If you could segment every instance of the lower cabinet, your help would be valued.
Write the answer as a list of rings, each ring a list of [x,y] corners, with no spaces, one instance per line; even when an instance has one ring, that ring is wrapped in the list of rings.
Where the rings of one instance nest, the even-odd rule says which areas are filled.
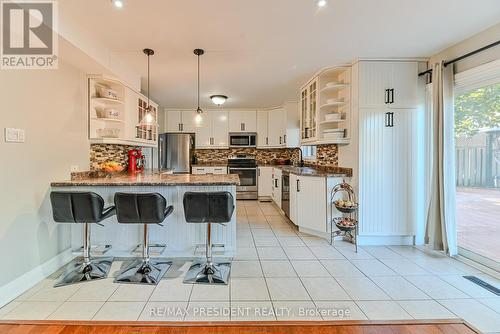
[[[281,204],[282,180],[282,173],[281,169],[275,168],[273,168],[273,175],[272,180],[273,178],[272,194],[272,198],[276,205],[280,208],[281,208]]]
[[[330,212],[331,192],[334,186],[342,182],[344,178],[336,177],[325,177],[301,176],[290,174],[290,219],[294,224],[298,226],[301,231],[325,237],[327,237],[330,230],[330,223],[332,212]],[[334,209],[333,216],[341,216],[341,213]]]
[[[259,198],[272,198],[273,186],[273,167],[258,167],[258,194]]]
[[[192,174],[199,174],[197,175],[204,174],[227,174],[227,167],[219,166],[215,167],[209,166],[201,166],[199,167],[192,167]]]

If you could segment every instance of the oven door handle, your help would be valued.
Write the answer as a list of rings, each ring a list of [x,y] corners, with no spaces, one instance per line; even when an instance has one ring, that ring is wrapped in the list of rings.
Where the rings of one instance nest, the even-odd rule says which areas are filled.
[[[257,168],[253,167],[255,168],[250,167],[246,168],[241,167],[243,168],[237,167],[229,167],[230,172],[232,170],[255,170],[256,172]]]

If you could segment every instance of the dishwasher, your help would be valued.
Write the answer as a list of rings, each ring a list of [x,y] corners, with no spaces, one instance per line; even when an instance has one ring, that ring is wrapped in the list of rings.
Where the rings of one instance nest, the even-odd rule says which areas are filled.
[[[289,218],[290,212],[290,194],[289,196],[290,188],[290,175],[288,171],[283,171],[282,174],[282,185],[281,208],[284,212],[287,217]]]

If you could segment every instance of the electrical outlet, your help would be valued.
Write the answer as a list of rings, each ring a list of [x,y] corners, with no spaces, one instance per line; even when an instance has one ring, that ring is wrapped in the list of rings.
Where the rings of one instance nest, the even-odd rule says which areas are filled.
[[[25,141],[25,131],[24,129],[10,128],[5,128],[5,142],[16,143],[24,143]]]
[[[79,170],[79,166],[77,165],[72,165],[70,168],[70,172],[78,172]]]

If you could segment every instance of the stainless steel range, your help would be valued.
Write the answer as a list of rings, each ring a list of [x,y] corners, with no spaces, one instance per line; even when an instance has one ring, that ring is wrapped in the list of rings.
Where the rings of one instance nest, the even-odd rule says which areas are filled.
[[[228,169],[230,174],[235,174],[239,176],[240,180],[240,185],[236,187],[237,193],[237,199],[258,199],[257,171],[257,166],[255,156],[251,155],[236,155],[228,157]]]

